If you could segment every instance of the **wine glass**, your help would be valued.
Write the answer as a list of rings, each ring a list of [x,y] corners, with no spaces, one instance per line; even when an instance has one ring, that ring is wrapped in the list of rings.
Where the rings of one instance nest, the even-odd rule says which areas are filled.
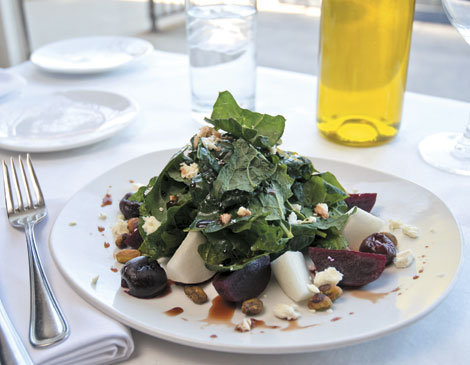
[[[470,176],[470,119],[463,133],[440,133],[429,136],[420,142],[419,146],[419,150],[422,157],[426,162],[436,167],[446,171],[458,174]],[[470,46],[470,0],[441,0],[447,16],[454,27],[456,28]]]

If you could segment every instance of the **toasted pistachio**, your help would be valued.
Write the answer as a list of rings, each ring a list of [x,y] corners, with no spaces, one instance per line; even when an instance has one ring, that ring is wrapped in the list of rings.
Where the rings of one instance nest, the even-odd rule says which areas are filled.
[[[132,259],[141,255],[140,251],[135,249],[125,249],[118,251],[115,256],[118,262],[121,263],[125,263]]]
[[[248,299],[243,302],[241,308],[241,309],[244,314],[251,315],[255,315],[261,313],[263,309],[263,303],[260,299],[256,298],[251,298],[253,299]]]
[[[188,285],[184,287],[184,292],[188,298],[189,298],[196,304],[202,304],[208,301],[208,298],[206,294],[202,288],[198,286],[194,285]]]
[[[337,299],[341,296],[343,292],[341,288],[339,286],[332,284],[324,284],[319,287],[320,292],[328,296],[331,300],[331,301],[335,301]]]
[[[317,293],[309,300],[308,305],[309,309],[316,310],[325,310],[329,309],[332,305],[332,302],[330,298],[326,295],[322,293]]]

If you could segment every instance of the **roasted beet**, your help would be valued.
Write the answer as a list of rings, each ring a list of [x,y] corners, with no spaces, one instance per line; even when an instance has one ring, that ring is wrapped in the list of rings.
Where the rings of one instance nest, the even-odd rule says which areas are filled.
[[[167,285],[167,278],[166,274],[157,261],[150,261],[147,256],[139,256],[127,262],[121,270],[121,274],[122,282],[121,286],[129,288],[128,293],[133,296],[140,298],[149,298],[157,295],[164,291]]]
[[[124,215],[125,219],[129,219],[135,217],[139,217],[139,210],[141,203],[136,201],[128,200],[128,198],[133,194],[131,193],[127,193],[121,200],[119,204],[120,212]]]
[[[317,271],[322,271],[329,267],[333,267],[343,274],[343,279],[338,283],[342,286],[357,287],[365,285],[377,279],[385,269],[386,259],[385,255],[359,252],[347,250],[334,250],[315,247],[309,247],[309,254],[315,265]]]
[[[370,212],[375,204],[377,196],[377,194],[375,193],[364,193],[362,194],[349,194],[349,197],[345,199],[345,201],[348,207],[348,209],[350,209],[355,206],[359,207],[360,208],[365,211]]]
[[[127,236],[124,240],[124,242],[125,246],[130,248],[137,249],[139,248],[143,241],[143,240],[139,231],[140,230],[135,230],[135,231]]]
[[[386,235],[382,233],[374,233],[367,237],[363,240],[358,251],[363,252],[381,254],[386,256],[386,265],[390,264],[396,256],[396,247],[392,240]]]
[[[231,302],[241,302],[248,299],[254,298],[261,294],[268,284],[270,279],[271,273],[270,261],[269,256],[266,255],[258,258],[249,263],[241,269],[233,272],[223,272],[218,274],[213,281],[213,285],[220,296],[225,300]]]

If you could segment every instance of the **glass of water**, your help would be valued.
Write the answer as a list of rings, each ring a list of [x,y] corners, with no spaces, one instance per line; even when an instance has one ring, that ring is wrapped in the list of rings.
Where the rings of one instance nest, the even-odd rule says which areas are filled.
[[[192,111],[196,119],[201,120],[209,115],[220,91],[228,90],[235,98],[241,107],[254,110],[255,106],[256,82],[256,17],[257,13],[256,0],[186,0],[186,25],[190,67],[190,79],[192,102]]]

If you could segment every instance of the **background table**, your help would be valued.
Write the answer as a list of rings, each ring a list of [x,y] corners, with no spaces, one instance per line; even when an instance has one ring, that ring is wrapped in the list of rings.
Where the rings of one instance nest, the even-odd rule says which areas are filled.
[[[187,59],[184,55],[156,52],[143,61],[120,71],[96,76],[80,77],[51,75],[37,71],[29,62],[13,68],[30,82],[24,93],[32,94],[74,88],[88,88],[115,91],[133,98],[141,105],[141,113],[134,124],[113,138],[91,146],[63,152],[36,154],[32,156],[48,204],[50,215],[46,224],[41,225],[38,234],[39,240],[46,241],[53,223],[61,208],[72,195],[97,175],[127,160],[152,151],[178,147],[186,143],[200,125],[191,119]],[[297,151],[302,154],[332,159],[369,167],[399,176],[426,187],[446,202],[460,224],[465,238],[470,236],[470,178],[448,174],[430,167],[421,160],[417,148],[419,141],[429,134],[441,131],[462,131],[468,118],[470,105],[462,102],[410,93],[406,95],[402,127],[397,137],[388,145],[361,149],[346,147],[330,143],[319,136],[315,125],[316,77],[265,68],[258,69],[257,111],[285,115],[287,121],[283,142],[283,148]],[[133,331],[137,350],[127,364],[173,364],[186,363],[209,364],[286,364],[356,364],[389,364],[469,363],[470,351],[468,340],[470,332],[470,287],[465,280],[470,277],[469,265],[464,265],[455,288],[437,309],[420,321],[398,332],[370,342],[336,350],[294,355],[246,355],[221,353],[186,347],[158,339]],[[3,198],[1,199],[0,232],[9,229],[5,215]],[[0,159],[7,159],[12,153],[0,150]],[[7,309],[15,306],[6,296],[3,300]],[[39,250],[48,250],[47,245],[43,244]],[[413,203],[403,201],[404,208]],[[465,246],[464,255],[469,256]]]

